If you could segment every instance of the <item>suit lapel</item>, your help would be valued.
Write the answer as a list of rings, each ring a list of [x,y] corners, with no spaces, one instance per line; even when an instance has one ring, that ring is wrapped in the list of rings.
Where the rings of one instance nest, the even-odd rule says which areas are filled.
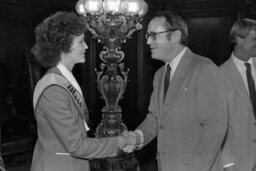
[[[189,70],[190,70],[190,65],[193,54],[188,48],[185,53],[181,59],[172,78],[168,89],[167,92],[164,102],[164,104],[169,104],[171,103],[174,96],[181,84],[187,75]]]
[[[251,103],[249,95],[245,86],[244,82],[240,73],[238,69],[232,59],[231,57],[226,63],[228,71],[228,76],[229,74],[231,81],[235,84],[233,84],[237,90],[237,91],[244,100],[247,105],[251,107]]]
[[[163,110],[163,106],[164,100],[163,102],[164,98],[163,100],[164,96],[164,82],[165,70],[165,66],[164,66],[160,69],[160,73],[158,79],[158,83],[160,83],[160,86],[158,86],[157,95],[158,93],[157,99],[158,97],[158,102],[157,102],[159,107],[158,110],[160,114],[161,114]]]

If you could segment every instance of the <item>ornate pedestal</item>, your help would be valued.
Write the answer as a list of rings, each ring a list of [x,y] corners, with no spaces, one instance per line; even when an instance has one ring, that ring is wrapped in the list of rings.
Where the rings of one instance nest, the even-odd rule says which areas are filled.
[[[97,78],[97,86],[102,98],[104,99],[106,105],[102,108],[102,120],[96,130],[96,137],[108,137],[117,136],[128,129],[122,121],[122,111],[118,104],[119,100],[122,98],[125,91],[128,79],[129,68],[124,72],[124,63],[120,62],[124,59],[124,52],[120,50],[121,48],[121,44],[126,42],[136,30],[140,30],[143,26],[139,23],[142,21],[142,17],[147,13],[147,3],[143,0],[79,0],[76,5],[76,11],[81,15],[85,17],[88,29],[98,41],[98,42],[103,43],[103,50],[100,54],[100,57],[103,62],[100,66],[100,71],[96,70]],[[133,153],[131,154],[126,154],[120,150],[119,156],[110,158],[94,159],[89,162],[92,169],[111,170],[118,171],[137,168],[138,162]]]
[[[96,71],[97,77],[97,87],[101,94],[101,96],[104,100],[106,105],[102,108],[102,120],[96,129],[96,137],[108,137],[121,135],[120,134],[124,131],[128,129],[122,121],[122,113],[121,115],[122,110],[118,105],[119,100],[122,98],[125,91],[128,79],[128,70],[124,72],[124,64],[122,63],[116,64],[118,63],[101,63],[101,71]],[[128,154],[121,151],[117,157],[111,157],[99,159],[94,159],[90,161],[90,166],[92,169],[105,170],[109,170],[120,171],[129,169],[136,170],[138,166],[138,162],[133,153]]]
[[[110,158],[104,158],[90,161],[90,166],[92,171],[139,171],[139,167],[137,158],[135,157],[133,153],[129,153],[131,154],[126,154],[122,156]]]

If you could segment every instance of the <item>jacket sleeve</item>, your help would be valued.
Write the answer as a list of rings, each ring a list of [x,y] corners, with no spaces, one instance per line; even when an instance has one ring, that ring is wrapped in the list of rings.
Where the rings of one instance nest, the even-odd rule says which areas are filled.
[[[159,73],[158,71],[155,75],[153,83],[153,91],[151,95],[150,104],[149,103],[148,113],[146,117],[142,123],[137,127],[137,129],[142,131],[143,135],[144,143],[143,141],[143,146],[147,144],[153,139],[157,136],[158,123],[158,119],[157,114],[158,116],[157,109],[157,102],[158,104],[157,97],[157,91],[159,87],[158,81],[157,81],[159,77]]]
[[[207,64],[201,68],[198,77],[196,88],[196,106],[198,121],[201,126],[201,133],[199,141],[197,146],[194,152],[190,166],[190,171],[207,171],[211,170],[211,167],[216,160],[219,156],[221,151],[221,147],[227,128],[227,106],[225,92],[225,87],[224,80],[221,75],[219,70],[216,65],[211,64]]]
[[[224,168],[231,165],[233,166],[235,164],[236,160],[234,156],[232,155],[230,147],[229,139],[228,138],[225,142],[222,152],[222,160],[223,166]]]
[[[228,129],[225,138],[222,150],[222,162],[224,167],[228,165],[232,165],[236,163],[236,159],[232,153],[231,147],[230,130],[232,130],[231,120],[230,120],[232,113],[231,114],[232,110],[236,104],[232,102],[234,102],[235,94],[234,96],[235,91],[229,80],[226,80],[225,83],[226,91],[226,95],[228,106],[228,121],[229,119],[228,125]],[[227,78],[228,76],[225,71],[221,68],[222,74]]]
[[[82,125],[78,123],[82,121],[78,115],[77,111],[73,102],[70,96],[67,91],[63,88],[56,85],[54,85],[47,88],[42,95],[40,102],[40,106],[43,106],[43,113],[52,130],[56,136],[58,140],[62,145],[73,157],[86,158],[97,158],[108,157],[117,155],[118,147],[118,137],[98,138],[89,138],[82,133],[81,126]]]

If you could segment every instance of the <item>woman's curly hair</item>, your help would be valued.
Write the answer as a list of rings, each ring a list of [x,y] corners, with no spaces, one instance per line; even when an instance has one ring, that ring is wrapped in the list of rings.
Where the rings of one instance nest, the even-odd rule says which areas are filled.
[[[60,60],[61,53],[66,53],[70,52],[70,50],[74,36],[78,36],[82,34],[86,31],[86,22],[84,18],[78,17],[75,13],[67,12],[56,12],[55,14],[45,19],[35,28],[35,32],[36,42],[34,46],[32,47],[31,51],[34,55],[37,61],[46,69],[57,65]]]

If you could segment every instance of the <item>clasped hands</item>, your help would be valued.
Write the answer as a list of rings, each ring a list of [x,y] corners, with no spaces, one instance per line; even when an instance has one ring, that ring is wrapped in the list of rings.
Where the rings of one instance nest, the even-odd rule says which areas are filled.
[[[120,149],[127,153],[131,153],[132,152],[141,145],[140,135],[136,132],[132,131],[124,131],[121,135],[121,136],[123,139],[123,144],[121,148],[120,146]]]

